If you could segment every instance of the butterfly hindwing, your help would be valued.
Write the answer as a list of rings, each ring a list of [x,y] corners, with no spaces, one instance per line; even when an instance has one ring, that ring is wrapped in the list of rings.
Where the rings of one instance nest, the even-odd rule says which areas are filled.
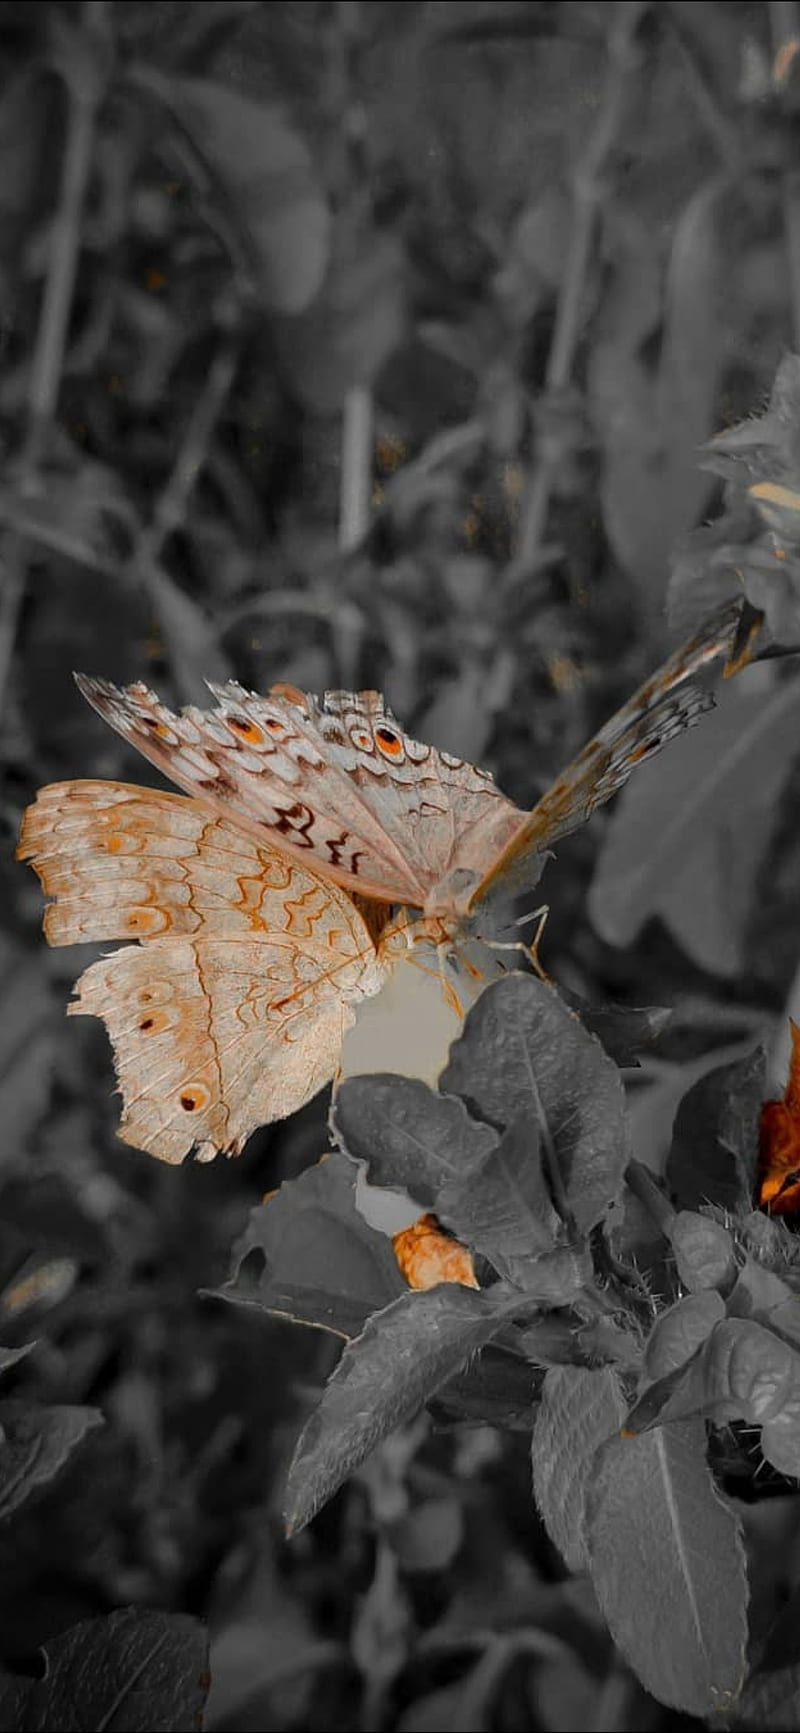
[[[255,1127],[286,1116],[312,1097],[335,1073],[345,1030],[354,1022],[353,1004],[377,991],[385,975],[372,933],[350,898],[301,862],[288,859],[184,796],[88,779],[44,787],[25,815],[17,854],[31,862],[52,901],[44,914],[47,938],[55,945],[102,940],[140,940],[90,965],[78,981],[72,1010],[97,1015],[105,1022],[113,1045],[124,1107],[121,1136],[168,1161],[180,1161],[194,1145],[202,1159],[221,1149],[235,1154]]]

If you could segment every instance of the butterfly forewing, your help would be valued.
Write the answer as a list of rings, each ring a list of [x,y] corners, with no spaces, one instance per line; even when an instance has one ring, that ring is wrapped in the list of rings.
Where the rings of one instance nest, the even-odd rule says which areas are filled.
[[[80,689],[101,715],[186,792],[280,850],[310,858],[326,877],[371,899],[425,908],[432,889],[457,867],[471,868],[498,853],[520,822],[519,810],[498,791],[490,775],[413,739],[401,730],[377,693],[329,693],[322,704],[290,687],[277,687],[263,698],[234,684],[213,688],[219,708],[171,713],[143,684],[120,690],[103,681],[77,676]]]

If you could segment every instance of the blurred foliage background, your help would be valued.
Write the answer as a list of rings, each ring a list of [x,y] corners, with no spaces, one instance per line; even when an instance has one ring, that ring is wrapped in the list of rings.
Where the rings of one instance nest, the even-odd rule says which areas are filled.
[[[584,1584],[568,1581],[531,1508],[525,1433],[436,1432],[426,1420],[382,1450],[309,1531],[286,1547],[278,1519],[282,1472],[300,1421],[336,1358],[332,1341],[198,1297],[223,1279],[248,1207],[325,1147],[325,1100],[254,1138],[238,1164],[170,1171],[116,1141],[112,1069],[102,1029],[62,1015],[78,965],[42,945],[38,886],[12,856],[20,812],[41,782],[82,775],[151,780],[79,700],[71,669],[152,683],[168,702],[204,701],[204,678],[234,677],[260,691],[279,678],[307,689],[379,687],[412,733],[489,767],[525,807],[665,650],[664,599],[673,553],[722,503],[720,478],[698,464],[698,445],[762,406],[783,353],[800,345],[797,6],[782,4],[413,3],[50,3],[0,6],[0,681],[4,760],[0,1018],[0,1322],[5,1346],[39,1340],[5,1380],[17,1401],[99,1407],[106,1422],[0,1533],[0,1625],[4,1661],[25,1667],[39,1643],[82,1618],[126,1604],[187,1612],[211,1621],[213,1685],[206,1726],[217,1729],[670,1727],[678,1722],[644,1696],[610,1649]],[[712,1044],[734,1051],[787,994],[797,954],[796,837],[785,821],[745,911],[734,966],[718,969],[653,922],[626,948],[603,943],[586,915],[586,892],[607,818],[565,844],[548,879],[547,968],[575,992],[679,1006],[672,1046],[638,1091],[640,1135],[655,1137]],[[772,1505],[753,1539],[767,1557]]]

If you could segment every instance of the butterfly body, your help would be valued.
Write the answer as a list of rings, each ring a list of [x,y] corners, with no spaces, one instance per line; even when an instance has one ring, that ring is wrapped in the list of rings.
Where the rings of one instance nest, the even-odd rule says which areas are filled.
[[[178,1161],[194,1146],[203,1159],[221,1149],[236,1154],[252,1128],[294,1111],[335,1074],[343,1036],[360,1001],[376,994],[401,955],[417,940],[449,946],[480,926],[488,905],[536,882],[551,844],[572,830],[624,783],[634,766],[700,717],[712,700],[692,680],[733,646],[739,611],[735,604],[708,621],[610,721],[528,814],[504,796],[488,773],[407,735],[376,692],[328,692],[322,701],[283,684],[261,697],[234,683],[212,687],[217,709],[172,712],[141,682],[122,690],[102,680],[76,676],[81,691],[102,717],[182,790],[183,796],[101,781],[67,782],[44,788],[24,818],[18,854],[31,861],[51,902],[44,923],[51,944],[127,938],[141,941],[91,965],[80,979],[73,1009],[102,1016],[111,1034],[125,1107],[121,1135],[167,1160]]]

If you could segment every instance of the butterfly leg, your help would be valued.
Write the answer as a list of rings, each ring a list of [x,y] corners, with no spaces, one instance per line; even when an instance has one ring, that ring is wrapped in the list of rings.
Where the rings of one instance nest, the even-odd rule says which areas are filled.
[[[539,948],[549,916],[549,905],[542,905],[527,918],[536,921],[536,929],[530,944],[526,947],[533,969],[544,982],[550,982],[551,978],[542,964],[539,957]]]

